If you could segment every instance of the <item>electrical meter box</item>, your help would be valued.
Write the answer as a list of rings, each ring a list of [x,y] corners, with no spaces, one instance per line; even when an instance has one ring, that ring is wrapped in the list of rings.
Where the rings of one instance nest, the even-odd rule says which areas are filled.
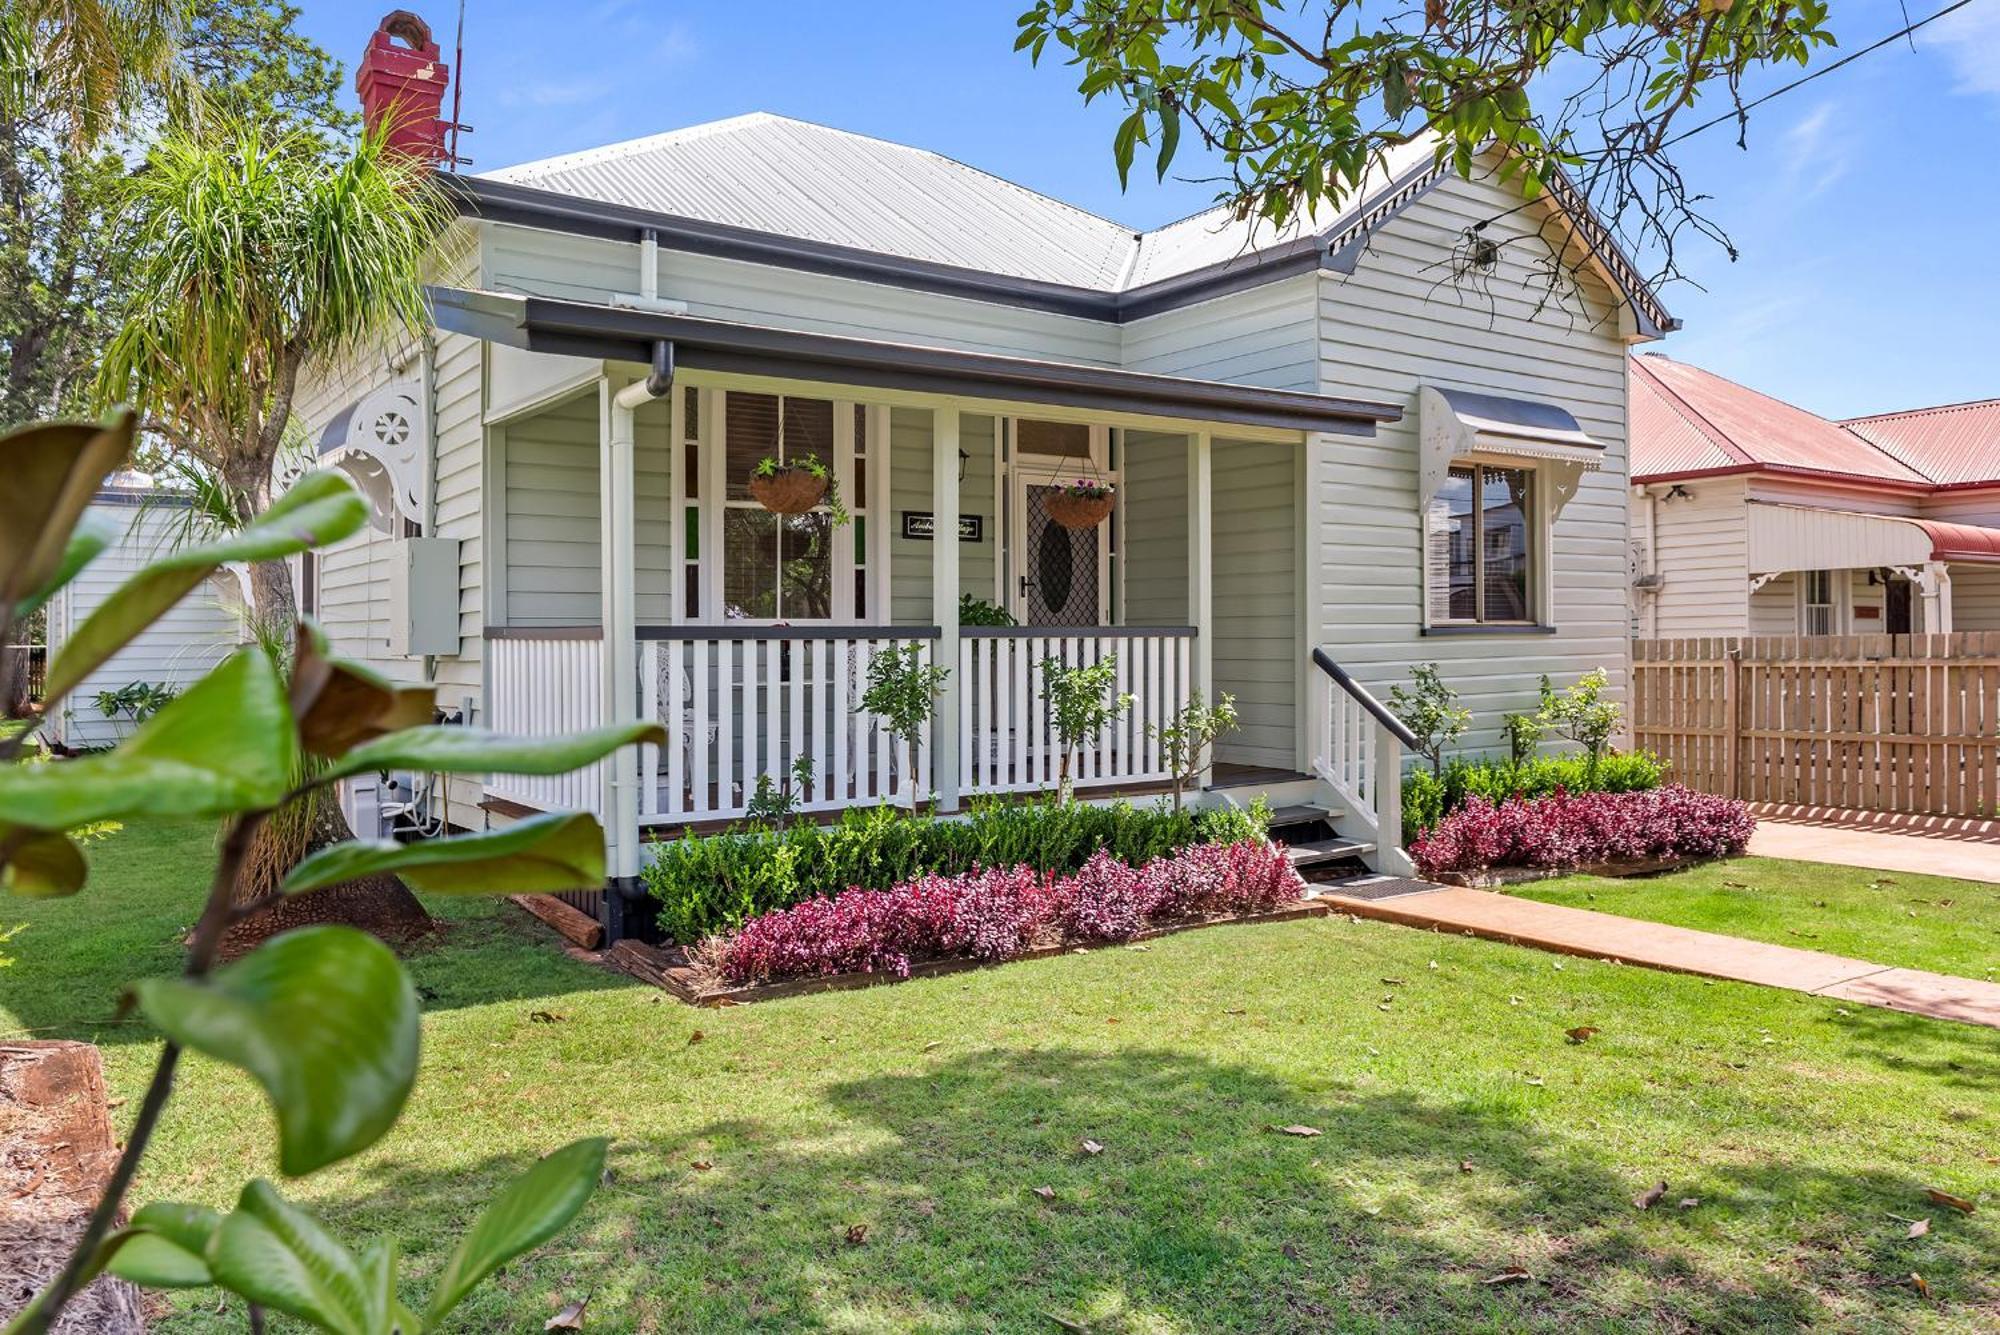
[[[394,541],[390,560],[388,650],[391,656],[414,658],[429,655],[453,655],[459,652],[459,540],[431,537],[409,537]]]

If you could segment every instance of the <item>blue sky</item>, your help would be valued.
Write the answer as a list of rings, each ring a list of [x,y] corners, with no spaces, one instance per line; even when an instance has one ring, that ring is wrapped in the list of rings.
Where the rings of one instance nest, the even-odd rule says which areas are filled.
[[[1664,294],[1686,325],[1662,350],[1832,416],[2000,395],[2000,0],[1978,0],[1908,43],[1881,50],[1753,112],[1747,153],[1727,125],[1688,141],[1680,161],[1742,253],[1733,265],[1719,248],[1691,243],[1683,267],[1705,291],[1682,283]],[[1149,227],[1207,206],[1212,189],[1190,181],[1137,179],[1121,194],[1108,150],[1117,108],[1081,106],[1070,70],[1053,64],[1037,69],[1011,51],[1019,0],[881,0],[867,7],[787,0],[692,4],[655,0],[468,0],[463,118],[477,130],[464,142],[479,171],[753,110],[768,110],[926,147],[1137,227]],[[385,3],[301,0],[308,33],[351,66]],[[1904,22],[1898,0],[1851,0],[1834,11],[1843,50],[1862,46]],[[454,0],[402,0],[433,22],[449,51]],[[1930,13],[1941,0],[1909,0],[1911,17]]]

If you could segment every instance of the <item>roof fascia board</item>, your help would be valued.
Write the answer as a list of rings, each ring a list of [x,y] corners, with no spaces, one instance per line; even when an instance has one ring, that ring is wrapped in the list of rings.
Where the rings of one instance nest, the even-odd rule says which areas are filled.
[[[1787,465],[1751,463],[1704,469],[1660,471],[1633,475],[1628,481],[1635,486],[1730,476],[1764,475],[1798,481],[1840,485],[1859,490],[1885,490],[1922,495],[1945,489],[1941,485],[1898,479],[1888,479]]]
[[[435,287],[428,290],[435,320],[452,331],[531,350],[611,360],[648,361],[656,341],[673,342],[677,365],[729,374],[760,374],[863,386],[1056,405],[1096,411],[1123,411],[1271,428],[1372,436],[1377,423],[1400,420],[1402,409],[1392,404],[1090,366],[849,338],[584,303]]]

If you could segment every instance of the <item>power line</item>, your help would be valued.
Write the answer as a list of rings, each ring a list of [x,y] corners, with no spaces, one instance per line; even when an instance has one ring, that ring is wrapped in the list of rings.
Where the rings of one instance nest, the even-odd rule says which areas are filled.
[[[1669,147],[1719,124],[1740,119],[1752,109],[1849,64],[1883,47],[1909,36],[1919,29],[1968,5],[1973,0],[1955,0],[1955,2],[1832,63],[1816,69],[1797,79],[1711,120],[1691,128],[1665,141],[1660,147]]]

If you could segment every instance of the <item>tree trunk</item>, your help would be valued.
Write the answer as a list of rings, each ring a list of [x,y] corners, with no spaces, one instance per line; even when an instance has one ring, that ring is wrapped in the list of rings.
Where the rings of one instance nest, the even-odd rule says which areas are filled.
[[[273,900],[235,923],[225,936],[223,952],[231,957],[284,930],[316,923],[338,923],[361,928],[395,945],[429,932],[433,925],[419,901],[395,876],[382,875],[344,883],[299,896],[272,900],[282,879],[308,854],[354,838],[332,791],[321,790],[276,813],[259,828],[235,889],[235,903],[240,907]],[[251,617],[261,641],[289,652],[297,620],[297,600],[288,561],[271,559],[251,565]],[[235,461],[223,474],[248,519],[267,510],[270,500],[270,460],[249,456]]]

